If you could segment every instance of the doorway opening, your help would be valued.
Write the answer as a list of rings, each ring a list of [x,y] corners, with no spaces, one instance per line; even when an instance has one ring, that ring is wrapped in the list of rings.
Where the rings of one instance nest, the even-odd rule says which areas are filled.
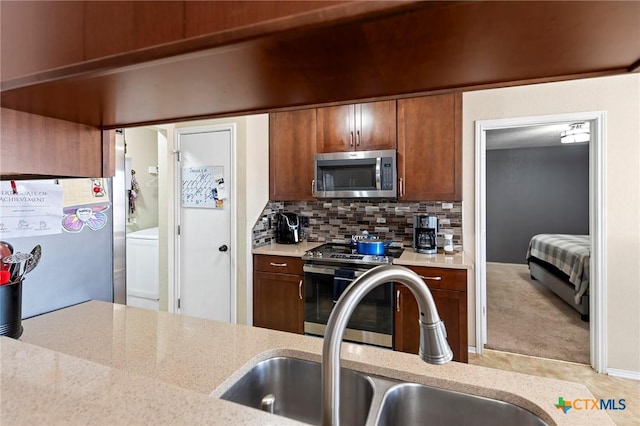
[[[121,196],[124,205],[126,277],[126,305],[156,310],[160,309],[159,284],[159,168],[159,157],[158,153],[159,139],[162,135],[158,129],[153,127],[124,128],[124,190]]]
[[[527,256],[529,233],[542,233],[539,229],[548,229],[548,233],[558,232],[583,234],[587,222],[587,242],[590,266],[588,274],[589,325],[587,350],[588,356],[583,352],[582,362],[588,362],[597,372],[604,372],[606,364],[605,342],[604,265],[604,178],[603,169],[605,112],[580,113],[481,121],[476,122],[476,228],[478,232],[476,252],[476,351],[481,354],[484,347],[496,347],[496,343],[489,340],[488,317],[492,315],[488,301],[489,290],[505,300],[513,312],[529,311],[532,316],[524,326],[525,333],[532,329],[538,329],[540,342],[548,343],[551,338],[545,339],[545,331],[559,326],[550,318],[543,317],[542,313],[536,318],[535,294],[550,291],[535,280],[531,280]],[[525,220],[526,225],[515,223],[517,231],[508,229],[512,222],[517,222],[514,214],[517,210],[514,205],[499,204],[495,210],[496,191],[505,190],[488,187],[497,178],[487,169],[497,158],[518,157],[524,162],[514,168],[505,167],[499,186],[508,186],[504,176],[522,176],[529,166],[531,174],[540,173],[528,163],[534,155],[540,156],[544,149],[515,148],[499,144],[500,137],[506,135],[513,140],[518,133],[526,134],[543,129],[554,131],[554,126],[566,126],[578,122],[587,122],[591,124],[591,138],[588,148],[582,148],[581,157],[588,156],[588,214],[580,219],[583,224],[558,225],[555,217],[548,218],[535,216]],[[491,235],[499,236],[502,231],[508,231],[510,235],[519,233],[519,249],[507,248],[494,244]],[[516,330],[507,328],[502,339],[513,345],[519,337]],[[516,284],[520,290],[525,284],[533,288],[534,293],[516,294]],[[571,306],[550,294],[545,294],[557,305],[564,308]],[[555,148],[556,150],[550,158],[558,159],[570,150]],[[506,150],[496,156],[491,152],[492,143]],[[551,193],[557,188],[546,185],[545,191]],[[518,202],[517,197],[510,197],[509,204]],[[536,356],[552,357],[543,351]],[[501,281],[496,294],[494,287],[497,281]],[[524,196],[519,203],[526,203],[526,194],[519,194]],[[499,228],[494,219],[502,214],[507,216],[498,218]],[[518,252],[515,259],[511,257],[514,250]],[[521,229],[531,227],[529,222],[534,222],[533,229]],[[524,191],[535,192],[536,187]],[[565,315],[573,315],[571,308]],[[545,179],[539,178],[537,183],[542,183]]]
[[[235,195],[234,176],[235,123],[209,124],[193,123],[193,127],[178,127],[174,125],[150,126],[124,129],[124,148],[117,153],[121,157],[123,184],[118,196],[124,200],[121,209],[124,213],[123,228],[125,236],[124,274],[126,278],[126,305],[225,321],[235,321],[235,268],[230,267],[235,264]],[[202,194],[207,197],[217,191],[212,210],[207,200],[201,205],[191,204],[184,210],[182,200],[183,164],[193,169],[199,166],[220,172],[225,177],[214,185],[209,182],[195,182],[207,186]],[[217,246],[227,246],[224,252],[200,246],[213,243],[219,237],[225,240]],[[218,254],[227,259],[217,263],[214,259]],[[204,175],[195,173],[196,180]],[[203,268],[216,269],[203,272]],[[194,214],[202,216],[194,219]],[[178,154],[182,148],[183,156]]]

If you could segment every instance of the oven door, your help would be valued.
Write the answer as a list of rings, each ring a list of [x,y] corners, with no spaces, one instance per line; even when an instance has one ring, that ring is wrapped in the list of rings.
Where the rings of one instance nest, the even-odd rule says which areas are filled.
[[[342,276],[348,276],[351,271],[356,278],[367,270],[361,269],[323,265],[304,265],[304,287],[305,291],[304,326],[305,334],[324,336],[327,322],[336,302],[342,291],[348,284]],[[345,332],[344,340],[370,344],[388,348],[392,348],[393,320],[393,292],[392,283],[386,283],[370,291],[358,305],[350,319]]]

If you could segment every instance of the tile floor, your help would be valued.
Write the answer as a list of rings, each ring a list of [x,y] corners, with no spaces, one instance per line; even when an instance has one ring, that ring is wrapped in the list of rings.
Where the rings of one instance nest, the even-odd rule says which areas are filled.
[[[581,383],[585,385],[597,399],[625,399],[626,409],[621,411],[608,410],[607,412],[617,425],[640,425],[640,381],[598,374],[586,365],[509,353],[490,350],[485,349],[483,355],[469,354],[469,363],[476,365],[503,370]]]

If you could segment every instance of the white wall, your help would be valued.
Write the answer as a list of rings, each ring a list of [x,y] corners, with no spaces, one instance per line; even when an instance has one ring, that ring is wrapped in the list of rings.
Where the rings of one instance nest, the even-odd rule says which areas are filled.
[[[475,254],[475,121],[482,120],[602,110],[607,111],[605,158],[605,203],[606,231],[605,252],[607,291],[607,328],[608,368],[640,372],[640,219],[640,126],[640,74],[587,79],[463,93],[463,237],[466,252],[474,258]],[[475,285],[471,281],[469,299],[469,341],[475,342]]]
[[[246,190],[246,242],[247,253],[246,272],[247,280],[245,314],[244,318],[240,316],[240,299],[238,306],[238,322],[243,322],[251,325],[253,321],[252,309],[253,303],[253,259],[251,254],[252,240],[252,230],[269,199],[269,121],[268,114],[247,116],[247,133],[246,172],[247,185]]]

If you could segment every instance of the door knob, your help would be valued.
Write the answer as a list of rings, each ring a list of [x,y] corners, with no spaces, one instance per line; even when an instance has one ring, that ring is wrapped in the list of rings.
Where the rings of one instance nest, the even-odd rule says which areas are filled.
[[[226,252],[228,249],[227,245],[222,245],[219,247],[219,251],[222,252]]]

